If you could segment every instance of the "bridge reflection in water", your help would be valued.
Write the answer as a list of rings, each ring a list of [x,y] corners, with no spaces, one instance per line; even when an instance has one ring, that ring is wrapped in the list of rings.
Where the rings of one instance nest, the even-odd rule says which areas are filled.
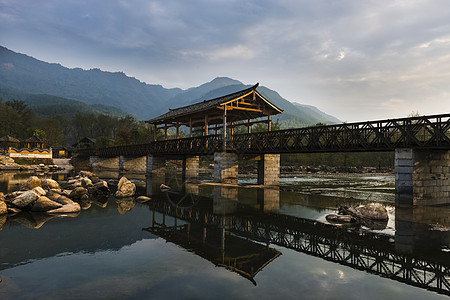
[[[396,228],[395,237],[358,228],[338,227],[312,220],[275,213],[279,207],[279,190],[258,191],[258,202],[250,205],[244,203],[246,199],[238,199],[238,187],[212,186],[212,197],[199,196],[198,186],[186,184],[181,189],[185,192],[167,191],[152,196],[154,200],[150,205],[153,216],[151,226],[144,229],[184,248],[210,261],[216,265],[228,268],[256,283],[254,278],[258,272],[282,253],[281,248],[273,249],[271,245],[280,246],[373,274],[450,296],[450,264],[449,253],[442,250],[442,246],[450,244],[449,231],[429,230],[429,225],[414,223],[421,212],[410,209],[396,211]],[[162,220],[156,220],[155,212],[162,214]]]

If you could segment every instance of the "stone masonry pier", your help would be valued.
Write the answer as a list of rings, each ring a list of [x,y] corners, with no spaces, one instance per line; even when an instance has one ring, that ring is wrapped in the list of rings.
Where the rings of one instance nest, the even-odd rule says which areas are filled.
[[[427,205],[446,205],[450,204],[450,179],[449,175],[450,165],[450,151],[446,150],[418,150],[405,148],[395,150],[395,176],[396,198],[396,206]]]

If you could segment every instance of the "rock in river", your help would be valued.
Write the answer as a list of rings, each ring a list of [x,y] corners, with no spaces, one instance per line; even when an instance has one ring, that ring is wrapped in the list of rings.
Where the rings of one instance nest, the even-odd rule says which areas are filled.
[[[81,211],[81,207],[78,203],[74,202],[75,203],[63,205],[62,207],[48,211],[46,212],[51,214],[56,213],[72,213]]]
[[[12,204],[22,209],[23,208],[37,200],[39,197],[39,195],[32,191],[27,191],[17,197],[12,201]]]
[[[38,212],[43,212],[62,207],[63,205],[54,201],[51,200],[45,196],[41,196],[33,205],[31,209],[31,211]]]
[[[49,190],[54,189],[59,190],[60,188],[60,186],[57,181],[56,181],[52,179],[43,179],[41,182],[43,188]]]
[[[36,187],[40,187],[42,186],[41,181],[37,176],[30,176],[25,185],[26,189],[30,190]]]
[[[115,194],[116,197],[121,197],[119,198],[128,197],[134,196],[136,189],[136,188],[135,184],[130,181],[124,176],[119,180],[117,192]]]
[[[372,220],[383,221],[387,221],[388,219],[388,214],[386,209],[382,204],[376,203],[371,203],[369,204],[357,207],[353,209],[348,209],[358,216]]]
[[[354,223],[356,220],[352,216],[348,215],[333,214],[329,214],[327,215],[326,216],[326,220],[331,223],[341,224],[348,223]]]

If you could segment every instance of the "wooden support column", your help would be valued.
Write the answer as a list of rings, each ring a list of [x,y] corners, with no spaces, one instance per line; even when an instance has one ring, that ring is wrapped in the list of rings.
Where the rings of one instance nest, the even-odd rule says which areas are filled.
[[[208,136],[209,132],[208,134],[208,115],[205,115],[204,124],[205,122],[205,128],[204,135],[207,136]],[[208,142],[206,139],[206,148],[208,148]]]
[[[252,120],[248,119],[248,126],[247,124],[248,130],[249,135],[251,132],[251,121]]]
[[[233,140],[234,130],[234,124],[232,121],[230,125],[232,126],[230,126],[231,128],[231,137]]]
[[[227,130],[227,109],[225,105],[224,109],[223,120],[223,139],[224,151],[226,151],[226,146]]]
[[[191,117],[189,121],[190,132],[190,136],[192,139],[192,119]]]
[[[168,139],[167,130],[168,126],[167,128],[167,124],[164,124],[165,138],[166,141]]]
[[[271,131],[271,116],[269,113],[268,118],[268,131]]]

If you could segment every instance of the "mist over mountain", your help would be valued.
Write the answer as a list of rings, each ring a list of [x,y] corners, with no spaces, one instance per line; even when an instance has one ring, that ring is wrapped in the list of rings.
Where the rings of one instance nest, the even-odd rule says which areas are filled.
[[[29,106],[36,111],[57,113],[59,109],[54,107],[58,105],[80,107],[87,103],[91,107],[82,109],[92,109],[97,112],[119,115],[123,112],[132,115],[141,120],[146,120],[167,112],[168,108],[174,108],[221,96],[249,87],[240,81],[225,77],[218,77],[211,81],[202,85],[184,90],[177,88],[166,89],[160,85],[148,84],[127,76],[121,72],[108,72],[97,69],[85,70],[79,68],[69,69],[58,64],[44,62],[23,54],[16,53],[6,48],[0,46],[0,96],[5,100],[17,99],[26,101]],[[277,117],[284,123],[283,127],[304,126],[320,123],[339,123],[338,119],[323,112],[312,106],[292,103],[282,97],[275,91],[260,85],[257,90],[272,103],[284,110],[283,114]]]

